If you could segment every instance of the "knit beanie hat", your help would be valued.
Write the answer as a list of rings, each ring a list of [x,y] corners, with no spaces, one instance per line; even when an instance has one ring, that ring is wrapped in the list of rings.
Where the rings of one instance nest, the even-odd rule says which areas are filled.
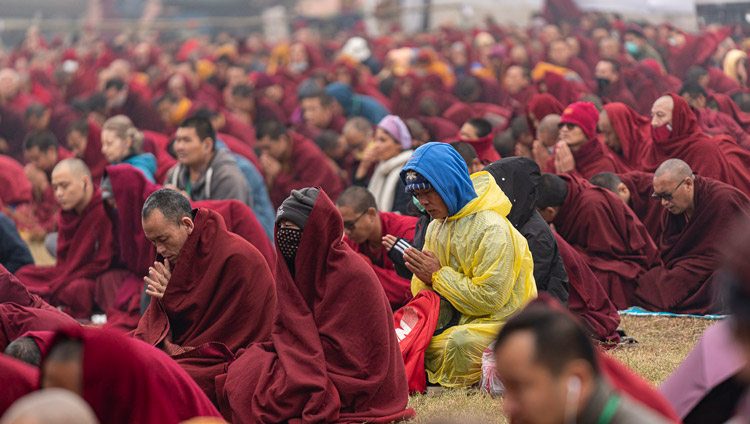
[[[566,123],[570,123],[580,127],[588,139],[590,139],[596,135],[596,130],[599,117],[599,113],[595,106],[589,102],[582,101],[570,104],[563,111],[559,125],[560,126]]]
[[[313,208],[315,202],[319,193],[319,188],[308,187],[300,190],[292,190],[290,195],[277,210],[276,219],[277,226],[281,220],[285,219],[290,221],[297,225],[300,229],[304,229],[307,220]]]
[[[412,138],[406,125],[398,116],[392,115],[387,115],[381,119],[377,126],[385,131],[390,135],[401,145],[404,150],[408,150],[412,148]]]
[[[433,189],[432,184],[423,176],[415,171],[411,170],[406,172],[405,177],[406,184],[405,186],[405,190],[408,194],[417,190],[424,190]]]

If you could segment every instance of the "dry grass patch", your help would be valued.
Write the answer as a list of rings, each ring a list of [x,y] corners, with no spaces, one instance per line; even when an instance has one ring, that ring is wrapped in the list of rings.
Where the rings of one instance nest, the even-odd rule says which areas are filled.
[[[617,347],[609,353],[638,373],[653,384],[657,385],[664,381],[683,360],[698,340],[706,328],[717,321],[689,318],[651,317],[641,317],[623,316],[621,326],[629,336],[637,340],[638,344]],[[451,418],[458,422],[477,423],[507,423],[501,413],[501,400],[495,400],[474,390],[460,389],[447,389],[437,393],[410,397],[410,404],[417,412],[417,422],[432,422],[437,419]]]

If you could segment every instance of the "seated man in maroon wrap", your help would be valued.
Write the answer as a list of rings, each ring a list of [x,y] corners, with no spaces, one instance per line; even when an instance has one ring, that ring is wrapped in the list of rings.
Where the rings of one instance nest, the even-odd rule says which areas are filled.
[[[143,232],[156,248],[157,260],[144,279],[149,285],[147,292],[153,298],[134,333],[135,337],[163,350],[178,362],[197,382],[210,399],[215,400],[214,378],[223,372],[226,362],[232,359],[235,352],[253,342],[266,341],[270,333],[272,320],[276,304],[275,286],[271,272],[265,260],[255,247],[239,236],[228,231],[221,215],[211,210],[202,208],[193,211],[189,201],[178,192],[170,189],[162,189],[154,192],[146,199],[141,213]]]
[[[638,105],[633,95],[628,88],[620,72],[620,66],[616,61],[608,59],[602,59],[596,65],[594,73],[595,79],[597,84],[598,94],[602,99],[608,103],[615,102],[623,103],[629,107],[636,109]]]
[[[653,182],[654,198],[659,200],[664,209],[661,215],[663,231],[657,241],[663,265],[652,268],[638,278],[633,300],[635,304],[651,310],[695,314],[724,313],[724,308],[717,296],[718,283],[717,272],[723,258],[721,248],[726,238],[728,225],[741,216],[750,217],[750,201],[747,196],[731,186],[699,175],[695,175],[688,164],[678,158],[665,161],[655,172]]]
[[[164,353],[145,343],[111,331],[90,328],[74,327],[62,330],[53,335],[49,350],[42,362],[41,388],[59,388],[66,389],[82,397],[91,407],[101,423],[177,423],[197,417],[220,417],[219,412],[188,374]]]
[[[383,243],[383,236],[390,235],[410,241],[414,238],[417,218],[386,212],[379,212],[375,198],[365,187],[353,186],[343,192],[336,203],[338,209],[344,222],[345,241],[350,247],[367,261],[375,272],[384,289],[392,308],[396,310],[407,303],[413,297],[411,291],[411,281],[398,275]]]
[[[545,221],[553,223],[558,233],[585,258],[586,262],[602,284],[607,294],[618,309],[623,309],[631,305],[629,299],[635,289],[635,280],[653,266],[658,265],[658,253],[656,246],[643,225],[634,213],[617,196],[605,189],[592,185],[587,181],[571,175],[544,174],[539,185],[537,207]]]
[[[101,128],[94,120],[82,119],[73,123],[67,130],[66,142],[68,147],[74,155],[84,161],[92,174],[93,180],[97,185],[100,182],[104,172],[104,168],[109,164],[101,151],[102,147],[101,140]]]
[[[313,139],[325,130],[332,130],[340,135],[346,122],[346,118],[342,115],[338,114],[334,99],[327,94],[321,89],[321,91],[308,96],[300,98],[300,107],[302,110],[304,122],[297,126],[297,131],[301,134],[309,139]]]
[[[343,223],[340,215],[326,194],[316,188],[306,188],[292,193],[277,211],[277,254],[285,259],[277,261],[278,306],[270,342],[253,344],[229,366],[227,374],[217,381],[217,390],[223,415],[234,422],[358,422],[387,423],[413,417],[414,411],[407,408],[408,390],[405,369],[396,337],[390,305],[376,276],[369,266],[342,241]]]
[[[652,198],[653,190],[653,174],[637,171],[633,171],[623,174],[615,174],[606,172],[598,174],[591,178],[590,182],[594,185],[607,189],[620,197],[621,200],[632,209],[645,226],[654,241],[657,241],[661,232],[661,226],[663,207]]]
[[[484,166],[500,159],[500,155],[494,148],[493,142],[494,140],[494,133],[492,125],[489,121],[483,118],[475,118],[464,123],[460,129],[459,136],[459,140],[466,142],[472,145],[476,151],[479,159]]]
[[[260,161],[265,175],[271,201],[274,206],[278,207],[292,190],[302,188],[309,185],[320,186],[334,199],[343,191],[343,183],[334,169],[330,165],[326,156],[312,141],[300,135],[288,131],[284,125],[277,121],[267,121],[260,123],[257,132],[257,145],[261,152]]]
[[[576,102],[566,107],[561,116],[559,138],[554,155],[547,160],[546,171],[559,174],[564,173],[570,173],[587,179],[600,172],[620,172],[625,170],[620,167],[610,152],[605,149],[597,134],[597,124],[599,117],[599,113],[594,105],[589,102]]]
[[[111,222],[105,210],[100,190],[93,185],[90,172],[82,160],[70,158],[59,162],[52,173],[52,187],[61,209],[57,243],[57,265],[49,267],[39,267],[31,264],[22,268],[15,274],[32,293],[36,294],[54,306],[59,306],[76,318],[89,318],[93,311],[97,277],[109,269],[113,259],[117,255]],[[98,305],[104,309],[108,305]]]

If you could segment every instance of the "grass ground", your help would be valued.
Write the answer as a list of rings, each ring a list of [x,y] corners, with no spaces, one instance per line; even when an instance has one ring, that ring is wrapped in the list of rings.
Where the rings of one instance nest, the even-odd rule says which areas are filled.
[[[625,329],[626,333],[637,340],[637,344],[620,346],[609,353],[628,366],[656,386],[664,381],[683,360],[708,326],[716,322],[692,318],[640,317],[623,316],[621,327]],[[436,419],[455,418],[461,422],[506,423],[501,412],[501,400],[492,399],[474,390],[451,389],[435,394],[413,396],[410,400],[410,404],[417,412],[417,422],[431,422]]]

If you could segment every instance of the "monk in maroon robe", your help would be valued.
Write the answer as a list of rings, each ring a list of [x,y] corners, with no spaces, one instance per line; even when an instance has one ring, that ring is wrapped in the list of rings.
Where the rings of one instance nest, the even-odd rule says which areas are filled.
[[[111,222],[104,208],[100,190],[94,187],[88,169],[80,159],[65,159],[58,164],[52,174],[52,185],[61,207],[57,245],[57,262],[56,266],[42,267],[28,265],[18,270],[16,275],[32,293],[35,293],[54,306],[60,306],[73,317],[82,318],[89,318],[93,310],[97,277],[109,268],[116,254],[115,244]]]
[[[725,94],[715,93],[709,97],[707,106],[730,116],[746,131],[750,131],[750,113],[744,112],[739,108],[732,98]]]
[[[561,102],[551,95],[546,93],[534,95],[526,106],[526,113],[529,130],[531,136],[536,138],[536,129],[543,118],[551,114],[563,114],[564,106]]]
[[[258,146],[262,153],[260,159],[269,189],[269,196],[274,207],[278,207],[293,189],[299,189],[309,185],[320,185],[334,200],[344,189],[343,183],[323,152],[311,141],[297,134],[288,132],[283,125],[275,121],[269,121],[261,124],[258,129],[257,138]]]
[[[5,350],[9,344],[29,331],[56,331],[63,328],[80,326],[75,320],[66,314],[54,308],[40,308],[20,305],[15,303],[0,303],[0,352]]]
[[[99,125],[91,119],[77,121],[68,129],[67,140],[67,145],[74,155],[85,162],[91,173],[94,184],[99,184],[104,172],[104,169],[108,163],[101,151],[101,129]]]
[[[600,114],[598,124],[602,140],[619,158],[628,168],[635,170],[640,169],[644,151],[650,148],[651,140],[651,128],[649,120],[622,103],[611,103],[604,106],[604,110]]]
[[[391,260],[388,256],[388,252],[383,245],[383,237],[389,235],[409,241],[413,240],[417,222],[417,217],[403,216],[395,213],[379,212],[375,198],[365,187],[353,186],[343,192],[337,201],[336,205],[344,221],[345,236],[343,240],[371,266],[383,287],[393,310],[397,309],[406,304],[413,297],[411,291],[411,281],[398,275]]]
[[[8,105],[0,105],[0,153],[7,155],[19,161],[23,161],[23,150],[22,146],[25,133],[25,125],[22,113]]]
[[[690,164],[699,175],[732,184],[733,180],[726,159],[718,145],[699,128],[696,117],[685,100],[677,94],[671,93],[656,100],[652,108],[651,132],[653,141],[650,148],[644,151],[641,170],[648,172],[654,172],[658,166],[666,160],[672,158],[678,158]]]
[[[250,243],[227,230],[223,218],[217,212],[201,208],[193,212],[189,201],[175,190],[161,189],[151,194],[143,205],[142,224],[146,237],[155,244],[158,257],[145,280],[149,286],[146,292],[153,298],[134,333],[135,337],[163,350],[178,362],[196,381],[210,399],[215,400],[214,378],[223,372],[227,362],[232,360],[234,353],[252,343],[266,340],[270,334],[272,318],[276,304],[275,286],[271,272],[264,258]]]
[[[724,307],[717,297],[718,283],[717,271],[723,261],[722,246],[728,234],[728,224],[741,217],[750,218],[750,199],[738,190],[726,184],[694,174],[689,165],[678,159],[671,159],[664,162],[656,171],[653,181],[654,195],[659,198],[664,209],[662,213],[662,233],[657,241],[663,265],[654,267],[639,277],[634,295],[633,302],[650,310],[696,314],[723,313]]]
[[[23,165],[14,159],[4,155],[0,155],[0,205],[12,205],[30,203],[33,199],[32,185],[27,179],[23,177],[25,174]]]
[[[4,355],[0,354],[0,372],[3,384],[0,390],[0,415],[4,414],[7,410],[15,401],[39,388],[40,373],[39,370],[30,365]]]
[[[142,342],[111,331],[90,328],[75,327],[59,331],[53,337],[49,351],[42,364],[43,375],[42,388],[58,387],[70,390],[79,395],[91,406],[101,423],[178,423],[197,417],[221,417],[215,407],[185,371],[164,353]],[[76,376],[64,371],[72,367],[78,370]]]
[[[382,288],[370,267],[340,239],[344,227],[340,215],[323,190],[307,188],[293,193],[283,204],[278,216],[277,243],[278,255],[286,260],[277,262],[279,307],[276,315],[270,342],[251,344],[238,359],[230,365],[226,375],[216,380],[221,409],[225,417],[235,422],[363,422],[386,423],[412,417],[413,410],[407,409],[408,389],[405,371],[393,324],[389,303]]]
[[[656,246],[643,225],[634,213],[616,196],[607,190],[571,175],[556,176],[552,174],[544,174],[540,186],[537,207],[545,220],[554,224],[557,232],[585,258],[586,262],[599,280],[613,303],[620,309],[628,307],[629,296],[635,289],[635,280],[653,266],[658,265],[658,253]]]
[[[619,172],[626,171],[601,141],[596,132],[596,126],[599,118],[599,114],[594,105],[588,102],[577,102],[568,106],[563,112],[559,125],[560,131],[554,154],[547,160],[546,171],[559,174],[568,173],[587,179],[600,172]]]

